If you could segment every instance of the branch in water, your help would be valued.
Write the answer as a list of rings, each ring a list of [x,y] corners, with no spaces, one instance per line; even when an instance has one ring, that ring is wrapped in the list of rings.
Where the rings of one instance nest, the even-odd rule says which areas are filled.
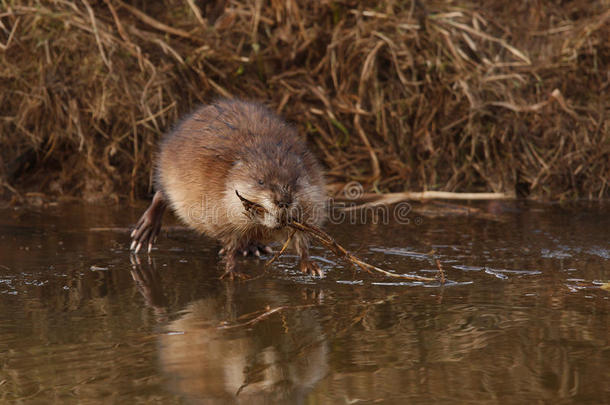
[[[296,232],[296,229],[293,229],[292,233],[290,234],[284,243],[280,251],[276,252],[274,256],[269,260],[265,263],[265,267],[269,266],[282,255],[287,248],[292,238]]]
[[[439,274],[436,278],[392,273],[367,263],[363,261],[349,252],[335,241],[331,236],[317,227],[293,221],[287,225],[294,230],[288,238],[279,252],[265,264],[268,266],[274,262],[286,249],[295,232],[294,231],[298,231],[308,234],[318,241],[338,257],[352,265],[354,265],[369,273],[374,271],[382,274],[388,277],[416,281],[432,281],[439,280],[443,285],[445,281],[444,273],[439,262]],[[268,211],[260,204],[250,201],[243,197],[235,190],[236,194],[249,214],[262,215]]]
[[[374,271],[382,274],[388,277],[417,281],[434,281],[439,278],[434,278],[419,276],[392,273],[367,263],[363,261],[349,252],[335,241],[332,237],[317,227],[296,222],[288,223],[288,226],[310,235],[331,251],[338,257],[352,265],[355,265],[366,272],[371,273]]]

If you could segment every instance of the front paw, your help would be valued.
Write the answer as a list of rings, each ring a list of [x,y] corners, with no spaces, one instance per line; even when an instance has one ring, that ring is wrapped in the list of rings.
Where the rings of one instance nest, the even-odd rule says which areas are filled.
[[[269,246],[256,242],[252,242],[246,246],[237,250],[237,255],[246,256],[252,256],[259,257],[263,254],[272,254],[273,250]],[[223,255],[226,253],[226,249],[222,248],[218,254]]]
[[[316,276],[323,277],[323,273],[320,267],[314,261],[310,260],[301,260],[300,265],[301,272],[308,274],[312,276]]]
[[[263,254],[272,254],[273,250],[269,246],[255,242],[253,242],[240,251],[243,256],[254,256],[259,257]]]
[[[150,205],[138,221],[130,235],[132,239],[130,250],[137,254],[143,246],[146,248],[148,253],[151,253],[152,245],[155,243],[161,228],[162,218],[166,205],[164,198],[161,192],[157,191]]]

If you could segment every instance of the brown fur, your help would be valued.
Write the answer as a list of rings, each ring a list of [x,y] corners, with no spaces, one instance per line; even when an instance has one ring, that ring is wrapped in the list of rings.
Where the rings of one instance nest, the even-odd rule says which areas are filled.
[[[254,243],[264,243],[285,238],[288,231],[282,225],[281,218],[291,211],[302,222],[318,226],[324,219],[324,182],[319,165],[294,128],[260,104],[234,100],[222,100],[200,108],[186,118],[162,141],[156,168],[156,187],[163,193],[163,198],[180,218],[193,229],[222,241],[227,255],[227,272],[232,275],[235,253]],[[269,213],[265,218],[258,219],[247,216],[235,190],[249,200],[263,205]],[[302,269],[311,273],[320,272],[308,259],[307,238],[298,235],[295,239],[295,247],[302,259]]]

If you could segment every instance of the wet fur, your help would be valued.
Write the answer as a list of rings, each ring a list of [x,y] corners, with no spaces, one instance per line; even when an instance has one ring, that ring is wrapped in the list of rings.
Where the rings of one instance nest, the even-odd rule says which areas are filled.
[[[291,207],[299,211],[299,220],[314,225],[319,225],[323,222],[325,197],[324,184],[319,165],[293,127],[286,123],[261,104],[232,100],[220,100],[210,105],[201,107],[183,120],[162,141],[155,171],[156,185],[177,216],[195,230],[222,241],[225,249],[231,252],[245,247],[253,241],[265,243],[274,240],[285,239],[288,232],[285,227],[279,229],[277,201],[292,201]],[[247,216],[235,190],[248,199],[264,206],[271,213],[258,220]],[[295,240],[295,247],[303,259],[307,260],[307,239],[298,236]]]

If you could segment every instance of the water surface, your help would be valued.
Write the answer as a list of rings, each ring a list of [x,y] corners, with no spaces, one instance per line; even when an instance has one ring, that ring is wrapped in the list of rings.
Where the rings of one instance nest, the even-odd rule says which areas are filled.
[[[610,208],[599,203],[564,206],[497,202],[476,205],[478,214],[445,213],[443,206],[426,205],[411,213],[409,223],[368,223],[328,225],[326,230],[367,262],[399,272],[434,277],[440,261],[448,279],[447,284],[407,282],[355,272],[321,247],[312,251],[327,274],[322,280],[300,275],[293,255],[282,256],[266,274],[259,259],[240,259],[241,270],[253,276],[247,283],[218,280],[222,270],[216,242],[175,227],[164,233],[151,255],[130,256],[127,230],[144,208],[60,205],[42,209],[3,209],[0,214],[0,401],[27,403],[187,403],[388,404],[473,403],[610,403],[610,291],[601,288],[610,281]]]

